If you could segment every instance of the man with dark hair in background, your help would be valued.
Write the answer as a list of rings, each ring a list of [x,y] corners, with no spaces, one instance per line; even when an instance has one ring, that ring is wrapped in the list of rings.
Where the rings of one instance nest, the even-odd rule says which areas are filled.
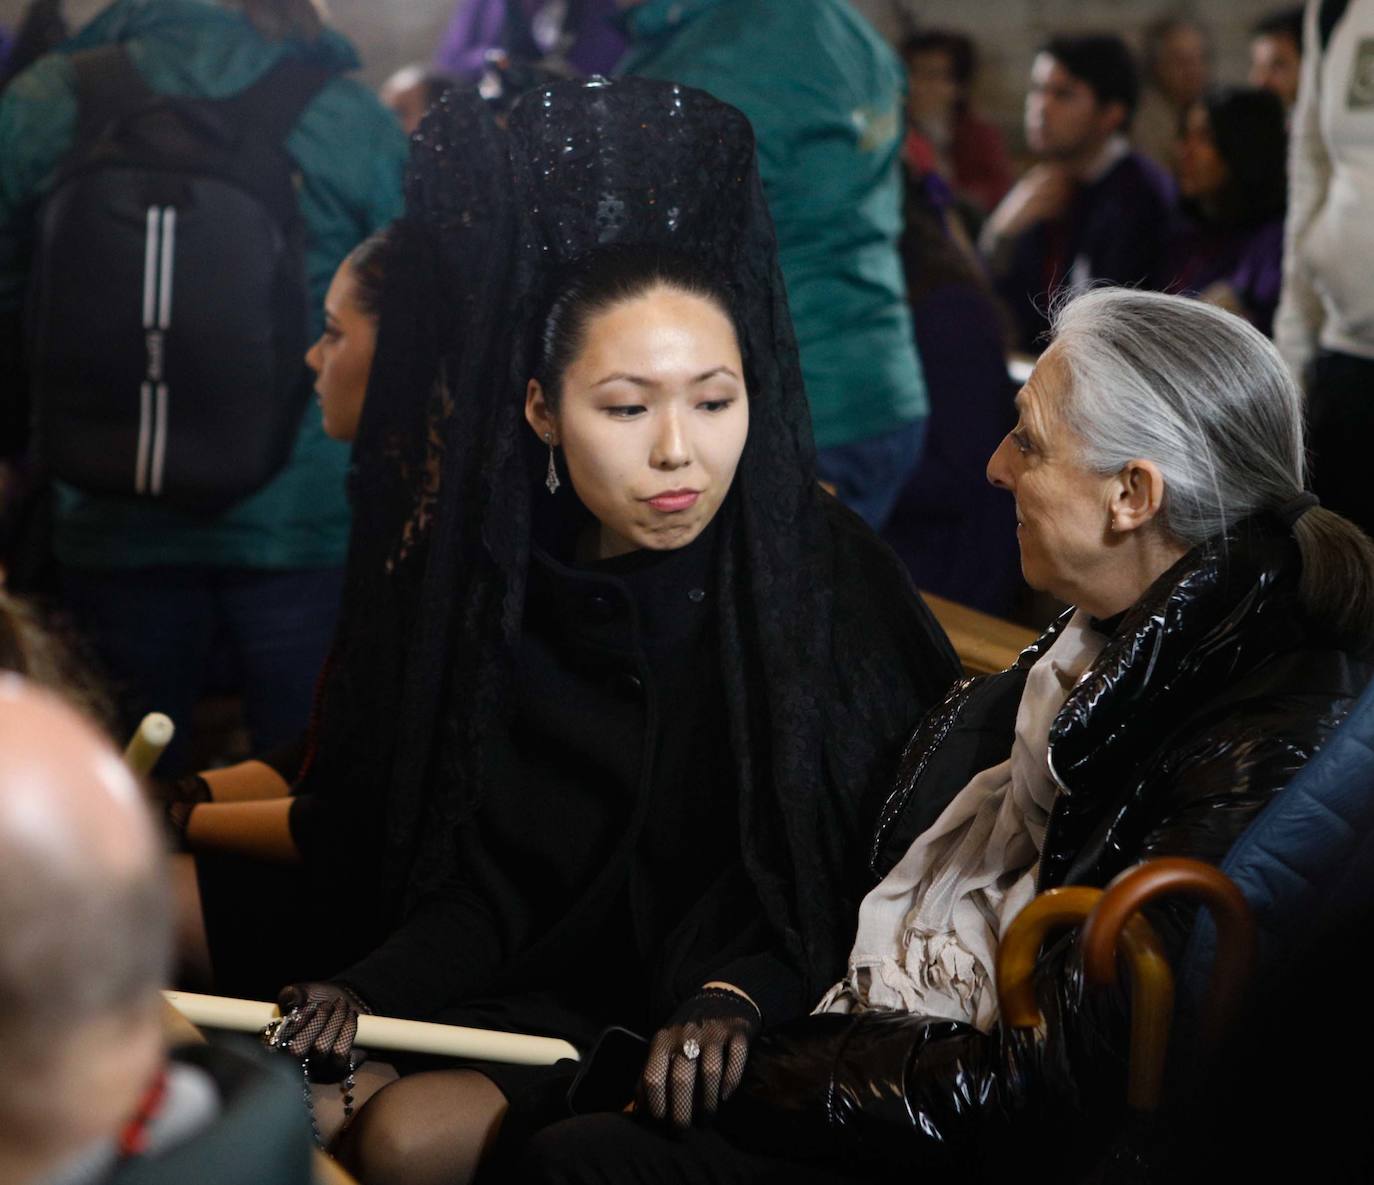
[[[1016,347],[1033,352],[1047,326],[1045,310],[1061,294],[1078,292],[1097,281],[1158,287],[1174,197],[1172,182],[1157,165],[1132,149],[1127,138],[1138,95],[1137,75],[1127,46],[1113,35],[1052,38],[1034,58],[1025,109],[1025,139],[1039,160],[997,206],[983,230],[979,243],[1016,326]]]
[[[1248,81],[1251,86],[1272,91],[1282,100],[1286,112],[1291,112],[1296,102],[1301,74],[1303,33],[1303,9],[1300,5],[1270,13],[1251,27],[1250,62]]]

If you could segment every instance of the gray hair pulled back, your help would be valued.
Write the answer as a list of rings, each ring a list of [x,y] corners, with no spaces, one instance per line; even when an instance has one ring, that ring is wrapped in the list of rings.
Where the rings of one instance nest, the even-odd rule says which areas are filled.
[[[1054,349],[1069,378],[1064,418],[1080,440],[1084,466],[1101,474],[1117,473],[1132,459],[1148,459],[1159,467],[1165,479],[1163,529],[1192,546],[1226,531],[1233,523],[1262,510],[1276,511],[1304,491],[1306,476],[1302,393],[1272,343],[1243,319],[1198,300],[1126,288],[1104,287],[1090,290],[1060,305],[1051,316]],[[1366,646],[1374,639],[1374,545],[1349,521],[1318,507],[1302,515],[1292,529],[1303,559],[1302,598],[1309,615],[1341,637]]]

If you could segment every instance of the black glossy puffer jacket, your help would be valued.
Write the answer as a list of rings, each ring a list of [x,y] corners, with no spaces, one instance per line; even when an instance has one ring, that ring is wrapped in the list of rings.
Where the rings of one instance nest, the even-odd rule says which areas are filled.
[[[1181,855],[1218,863],[1246,826],[1337,726],[1374,671],[1366,660],[1321,639],[1297,603],[1300,562],[1292,535],[1267,517],[1256,516],[1222,539],[1195,549],[1164,574],[1126,614],[1083,681],[1073,690],[1050,730],[1050,763],[1059,790],[1042,853],[1040,889],[1067,884],[1101,885],[1146,857]],[[950,1169],[972,1179],[1053,1166],[1061,1172],[1099,1153],[1095,1137],[1120,1117],[1125,1079],[1125,1004],[1116,993],[1085,989],[1072,935],[1045,948],[1036,972],[1049,1031],[1041,1038],[898,1013],[814,1016],[765,1034],[753,1049],[745,1081],[722,1117],[733,1140],[747,1147],[791,1156],[833,1158],[851,1168]],[[999,675],[963,681],[921,724],[907,748],[896,788],[882,811],[870,855],[872,874],[881,879],[975,773],[1006,758],[1026,673],[1060,629],[1060,622]],[[1172,952],[1181,951],[1193,914],[1184,907],[1151,916]]]

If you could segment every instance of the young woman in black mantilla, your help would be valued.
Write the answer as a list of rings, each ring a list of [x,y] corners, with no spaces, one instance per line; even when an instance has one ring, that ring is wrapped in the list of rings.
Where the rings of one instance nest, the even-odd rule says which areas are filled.
[[[941,695],[958,673],[953,653],[889,551],[817,486],[804,387],[746,119],[702,93],[643,80],[556,84],[528,95],[511,115],[505,211],[518,230],[514,260],[492,274],[448,274],[448,283],[480,293],[494,334],[443,372],[443,460],[417,597],[381,602],[380,613],[420,622],[383,712],[366,692],[366,671],[334,672],[339,694],[325,694],[312,782],[327,796],[361,776],[337,757],[347,751],[386,794],[379,856],[398,905],[371,950],[283,993],[288,1046],[322,1058],[348,1056],[359,1010],[567,1037],[585,1051],[608,1023],[661,1032],[645,1073],[646,1106],[684,1121],[731,1089],[760,1021],[799,1014],[842,962],[865,836],[909,720]],[[370,1099],[343,1138],[340,1156],[367,1183],[467,1179],[492,1145],[559,1115],[571,1071],[474,1064],[410,1074]],[[428,172],[469,169],[462,138],[440,128],[433,119],[412,166],[412,193],[432,201],[444,188]],[[303,906],[297,930],[338,929],[363,896],[389,897],[356,869],[328,898]],[[388,383],[385,309],[370,400]],[[404,624],[380,620],[382,633],[405,639]],[[427,134],[450,149],[425,152]]]

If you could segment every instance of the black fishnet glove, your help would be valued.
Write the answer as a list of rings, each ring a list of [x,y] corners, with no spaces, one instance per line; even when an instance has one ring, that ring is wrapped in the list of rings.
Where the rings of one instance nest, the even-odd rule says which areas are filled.
[[[760,1012],[752,1002],[739,993],[724,988],[706,988],[685,1002],[653,1039],[640,1085],[641,1104],[655,1119],[668,1121],[675,1130],[686,1130],[697,1117],[714,1115],[720,1103],[730,1097],[742,1079],[751,1041],[761,1026]]]
[[[358,1016],[372,1011],[358,995],[342,984],[313,982],[291,985],[281,990],[277,1003],[283,1018],[273,1037],[273,1045],[308,1063],[311,1076],[317,1081],[330,1082],[342,1080],[354,1065],[353,1046],[356,1037]]]

